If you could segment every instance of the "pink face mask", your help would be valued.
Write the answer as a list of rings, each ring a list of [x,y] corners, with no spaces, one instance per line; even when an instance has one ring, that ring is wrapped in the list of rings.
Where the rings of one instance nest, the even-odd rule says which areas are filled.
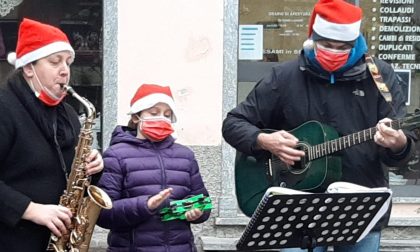
[[[315,51],[317,61],[319,62],[323,69],[324,69],[329,72],[333,72],[339,69],[345,65],[348,59],[350,53],[350,49],[344,50],[340,50],[327,48],[319,44],[317,44]]]
[[[59,97],[56,96],[48,89],[41,83],[34,68],[32,64],[31,65],[31,66],[34,72],[34,75],[38,82],[41,87],[41,91],[39,92],[37,92],[33,85],[32,80],[30,82],[31,87],[35,93],[36,97],[42,101],[42,102],[48,106],[55,106],[59,104],[64,98],[66,95],[66,93],[64,93]]]
[[[139,127],[140,132],[147,138],[154,142],[159,142],[165,139],[174,132],[170,119],[164,117],[158,116],[160,117],[152,117],[140,118]]]

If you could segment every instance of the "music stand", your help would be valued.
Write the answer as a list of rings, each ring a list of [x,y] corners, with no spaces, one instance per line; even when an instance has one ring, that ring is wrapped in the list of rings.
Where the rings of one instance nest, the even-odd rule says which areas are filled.
[[[266,195],[253,215],[246,229],[236,245],[237,249],[242,251],[249,250],[291,248],[301,248],[311,251],[318,246],[329,246],[354,244],[363,238],[373,227],[388,209],[391,193],[387,192],[361,193],[322,193],[286,195],[282,194],[272,194]]]

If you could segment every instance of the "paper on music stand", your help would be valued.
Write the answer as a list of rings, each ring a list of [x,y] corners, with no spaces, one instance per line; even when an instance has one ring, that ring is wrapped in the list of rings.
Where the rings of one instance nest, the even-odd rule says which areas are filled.
[[[385,202],[375,216],[361,235],[357,241],[358,242],[365,237],[380,219],[387,211],[391,202],[392,190],[388,188],[384,187],[370,188],[346,182],[335,182],[330,185],[327,189],[327,193],[351,193],[374,192],[387,192],[391,195]]]

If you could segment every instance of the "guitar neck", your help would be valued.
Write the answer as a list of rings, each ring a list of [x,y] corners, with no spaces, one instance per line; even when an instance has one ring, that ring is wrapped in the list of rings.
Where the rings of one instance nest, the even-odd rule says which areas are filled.
[[[319,144],[312,146],[308,149],[309,160],[314,160],[334,153],[359,144],[363,143],[367,141],[372,140],[376,132],[376,126],[371,128],[367,129],[351,134],[332,140]],[[401,120],[395,120],[385,124],[394,129],[401,129]]]

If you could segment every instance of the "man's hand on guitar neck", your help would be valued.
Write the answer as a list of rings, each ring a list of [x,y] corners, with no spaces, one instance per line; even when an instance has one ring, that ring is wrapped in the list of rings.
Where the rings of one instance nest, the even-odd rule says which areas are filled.
[[[297,146],[299,140],[294,136],[290,133],[283,130],[272,133],[260,133],[257,138],[257,142],[260,148],[269,151],[276,156],[282,161],[289,165],[294,165],[294,161],[300,161],[301,157],[305,156],[305,152],[294,148]]]
[[[376,126],[377,131],[376,132],[374,136],[374,139],[375,143],[386,148],[388,148],[394,153],[398,153],[402,151],[405,147],[407,144],[407,138],[401,129],[397,130],[396,130],[389,126],[392,121],[392,120],[388,118],[383,118],[385,119],[380,120]]]

